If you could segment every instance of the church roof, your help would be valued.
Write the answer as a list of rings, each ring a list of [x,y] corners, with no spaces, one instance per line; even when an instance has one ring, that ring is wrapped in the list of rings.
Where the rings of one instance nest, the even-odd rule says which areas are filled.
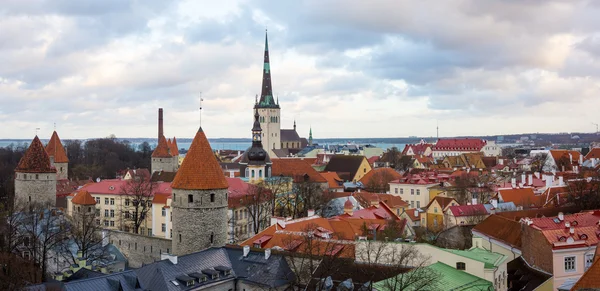
[[[281,141],[283,142],[288,141],[292,141],[296,142],[297,140],[299,143],[300,139],[300,138],[298,134],[295,129],[281,129],[280,133]]]
[[[16,172],[29,173],[56,173],[56,171],[50,164],[50,160],[48,155],[43,145],[37,135],[36,135],[15,169]]]
[[[57,163],[68,163],[68,160],[69,161],[64,148],[59,137],[58,136],[56,131],[54,131],[49,142],[48,142],[45,149],[48,155],[54,157],[54,162]]]
[[[176,137],[173,137],[171,144],[170,151],[171,149],[171,155],[176,156],[178,156],[179,155],[177,142]]]
[[[72,200],[72,203],[80,205],[95,205],[96,201],[87,190],[82,190],[78,192]]]
[[[185,158],[172,183],[171,187],[177,189],[198,190],[221,189],[228,189],[228,184],[220,166],[201,127],[200,127],[190,146]]]
[[[155,158],[168,158],[172,157],[168,143],[165,137],[161,136],[158,141],[158,144],[154,151],[153,150],[152,157]]]
[[[268,43],[268,39],[266,34],[265,37],[265,45],[264,58],[263,71],[262,88],[261,92],[260,101],[254,106],[257,108],[279,108],[279,105],[275,101],[273,96],[271,78],[270,63],[269,58]]]

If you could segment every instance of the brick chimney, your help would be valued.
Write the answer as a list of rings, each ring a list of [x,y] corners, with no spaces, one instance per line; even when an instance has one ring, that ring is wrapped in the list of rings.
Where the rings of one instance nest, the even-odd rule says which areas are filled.
[[[163,137],[163,108],[159,108],[158,111],[158,138],[159,140],[162,135]]]

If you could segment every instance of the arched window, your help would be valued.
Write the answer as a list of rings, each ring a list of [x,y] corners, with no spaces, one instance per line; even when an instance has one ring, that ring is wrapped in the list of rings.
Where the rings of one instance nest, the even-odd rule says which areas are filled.
[[[249,168],[246,168],[245,171],[245,176],[243,177],[247,177],[245,178],[249,177],[250,173],[248,172],[250,171]]]
[[[255,170],[252,170],[251,173],[251,177],[254,178],[255,176]]]
[[[259,172],[258,177],[261,178],[262,178],[262,173],[263,175],[262,170],[259,170]]]
[[[271,177],[271,168],[267,168],[267,177]]]

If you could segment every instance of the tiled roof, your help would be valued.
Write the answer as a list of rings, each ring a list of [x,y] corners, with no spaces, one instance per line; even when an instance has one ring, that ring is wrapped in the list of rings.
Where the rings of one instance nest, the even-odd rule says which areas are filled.
[[[332,171],[337,172],[340,177],[346,180],[350,180],[354,178],[362,163],[367,157],[362,156],[348,155],[333,155],[326,166],[324,171]]]
[[[577,282],[572,288],[571,291],[586,290],[596,290],[600,289],[600,260],[597,258],[600,248],[596,247],[596,256],[595,260],[588,270],[583,274]]]
[[[566,214],[571,213],[578,213],[581,209],[577,207],[551,207],[549,208],[527,209],[525,210],[511,211],[502,212],[495,214],[515,221],[519,221],[524,218],[549,217],[553,216],[557,216],[560,211]]]
[[[147,180],[151,177],[150,172],[147,168],[141,168],[139,169],[127,169],[124,176],[128,174],[133,178],[137,177],[142,179]]]
[[[528,188],[516,188],[498,189],[498,193],[501,197],[503,202],[514,202],[516,206],[540,207],[544,204],[545,200],[543,196],[536,196],[532,188],[526,187]]]
[[[402,152],[402,155],[407,155],[408,150],[412,147],[413,155],[423,155],[427,149],[428,148],[430,148],[434,145],[427,143],[420,143],[416,144],[406,144]]]
[[[51,166],[49,157],[43,145],[39,139],[37,135],[36,135],[15,169],[15,172],[28,173],[56,173],[56,169]]]
[[[467,250],[449,249],[443,249],[454,254],[484,263],[484,267],[487,269],[493,269],[497,267],[506,260],[506,256],[502,254],[493,252],[479,248],[472,248]]]
[[[409,218],[413,221],[420,221],[422,213],[423,214],[425,213],[419,212],[417,208],[413,208],[411,209],[406,209],[405,212]],[[416,213],[417,215],[414,214]]]
[[[455,217],[474,216],[476,216],[487,215],[488,213],[484,205],[482,204],[477,204],[475,205],[466,205],[450,206],[449,209]]]
[[[368,161],[370,165],[372,165],[380,159],[382,157],[377,156],[373,156],[369,158],[368,157]]]
[[[280,135],[281,139],[281,142],[288,142],[286,141],[299,142],[300,140],[300,138],[296,130],[292,129],[281,129]]]
[[[272,159],[272,176],[279,176],[292,177],[294,180],[294,182],[300,182],[304,181],[304,175],[308,175],[309,181],[319,183],[327,183],[329,182],[306,161],[300,158],[284,158],[282,159]]]
[[[320,175],[326,179],[328,183],[328,187],[331,189],[337,189],[342,188],[344,187],[339,184],[343,182],[343,181],[337,174],[336,172],[321,172]]]
[[[154,151],[153,150],[152,157],[155,158],[168,158],[172,157],[171,153],[170,152],[169,146],[165,137],[161,136],[158,141],[158,144]]]
[[[54,162],[57,163],[68,163],[68,160],[69,161],[64,148],[58,136],[56,131],[54,131],[49,142],[48,143],[45,149],[49,156],[53,156],[54,158]]]
[[[171,155],[173,156],[177,156],[179,155],[178,146],[177,142],[176,137],[173,137],[171,144],[171,148],[170,146],[171,151]]]
[[[69,196],[67,195],[71,194],[81,186],[83,186],[88,183],[93,183],[93,181],[91,180],[76,180],[62,179],[57,181],[56,185],[57,197]]]
[[[171,199],[171,193],[155,193],[152,202],[154,204],[167,204],[167,201],[170,197]]]
[[[521,248],[521,225],[519,222],[497,215],[491,215],[475,226],[473,229],[475,231],[485,235],[501,241],[511,246],[513,246],[519,249]]]
[[[79,191],[84,190],[88,191],[92,195],[98,194],[103,195],[122,195],[122,189],[128,182],[128,180],[112,179],[106,179],[99,182],[89,183],[82,187]],[[156,193],[166,193],[170,194],[172,190],[171,189],[171,183],[165,182],[157,182],[152,195]]]
[[[346,217],[366,219],[392,219],[399,220],[400,218],[383,202],[379,202],[377,206],[372,206],[362,209],[353,211],[351,215],[349,214],[344,214],[339,217]]]
[[[586,154],[585,158],[586,160],[592,158],[600,158],[600,148],[593,148]]]
[[[386,189],[388,183],[394,180],[400,179],[403,176],[394,170],[394,169],[386,167],[381,168],[377,168],[370,171],[363,176],[360,180],[360,182],[367,186],[371,183],[375,183],[378,185],[386,185]],[[375,179],[372,181],[370,180]]]
[[[435,201],[439,204],[443,212],[448,206],[449,206],[453,203],[456,205],[460,204],[452,197],[439,196],[435,196],[427,205],[425,208],[429,208],[431,204]]]
[[[172,182],[174,179],[177,173],[178,172],[167,172],[160,170],[162,171],[156,171],[152,173],[151,180],[153,182]]]
[[[201,127],[192,142],[184,160],[179,169],[172,183],[172,187],[177,189],[198,190],[221,189],[227,189],[228,185],[218,162]]]
[[[364,191],[360,191],[362,192],[355,192],[354,191],[353,196],[358,197],[363,201],[367,201],[368,199],[368,195],[376,195],[373,197],[377,197],[379,201],[383,202],[388,206],[392,208],[404,207],[404,208],[408,206],[409,204],[401,198],[401,197],[390,194],[380,193],[371,193]]]
[[[486,143],[484,140],[479,139],[467,138],[462,139],[438,139],[437,143],[433,146],[432,150],[437,151],[480,151],[484,147]]]
[[[95,205],[96,201],[87,190],[80,190],[80,192],[79,190],[73,199],[72,198],[72,203],[82,205]]]

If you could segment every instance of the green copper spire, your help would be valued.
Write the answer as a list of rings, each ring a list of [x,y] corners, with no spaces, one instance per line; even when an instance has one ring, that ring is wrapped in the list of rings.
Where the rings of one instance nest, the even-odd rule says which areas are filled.
[[[309,145],[313,145],[313,140],[312,131],[312,127],[311,125],[309,132]]]
[[[266,32],[265,37],[265,48],[264,55],[263,74],[261,94],[259,102],[254,106],[257,108],[279,108],[278,102],[276,103],[273,96],[271,80],[271,76],[269,56],[268,45],[268,37]]]

